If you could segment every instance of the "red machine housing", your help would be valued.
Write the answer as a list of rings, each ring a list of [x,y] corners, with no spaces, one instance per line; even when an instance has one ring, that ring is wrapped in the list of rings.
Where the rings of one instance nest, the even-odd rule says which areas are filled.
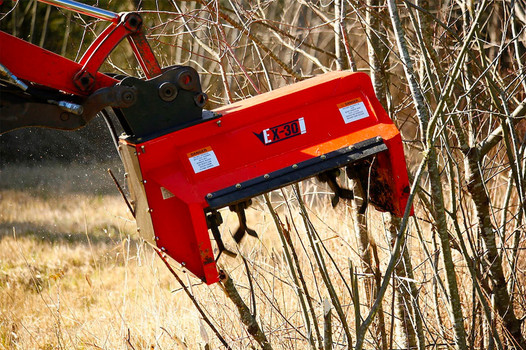
[[[136,188],[134,197],[138,200],[142,193],[147,199],[146,215],[137,217],[139,227],[153,226],[157,245],[164,251],[208,284],[217,282],[218,275],[206,220],[206,213],[332,169],[342,167],[374,155],[378,161],[377,174],[389,203],[385,209],[399,216],[403,215],[409,192],[409,186],[402,143],[399,132],[376,98],[369,77],[364,73],[332,72],[213,110],[216,116],[193,126],[143,142],[121,140],[121,149],[128,149],[124,158],[128,171],[136,174],[128,177],[137,183],[129,188]]]

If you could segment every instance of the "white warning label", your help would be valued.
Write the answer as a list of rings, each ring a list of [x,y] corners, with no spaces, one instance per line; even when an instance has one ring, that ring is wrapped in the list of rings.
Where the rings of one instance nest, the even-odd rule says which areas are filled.
[[[357,98],[350,101],[345,102],[337,105],[345,123],[347,124],[370,116],[361,98]]]
[[[194,171],[196,174],[203,171],[219,166],[219,163],[215,154],[210,146],[188,153],[187,155]]]

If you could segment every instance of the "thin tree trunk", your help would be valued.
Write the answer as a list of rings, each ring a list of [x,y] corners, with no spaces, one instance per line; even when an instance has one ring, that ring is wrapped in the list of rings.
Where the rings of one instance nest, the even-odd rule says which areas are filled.
[[[248,307],[242,299],[237,290],[231,278],[226,273],[222,272],[220,276],[220,281],[224,291],[227,296],[234,304],[238,310],[241,320],[246,327],[249,334],[256,340],[263,350],[271,350],[272,347],[258,323],[251,313]]]
[[[431,191],[434,202],[434,212],[435,224],[440,238],[442,253],[448,284],[449,300],[452,311],[455,333],[455,337],[457,348],[462,349],[467,349],[466,338],[462,309],[456,276],[454,263],[452,257],[447,226],[441,180],[438,165],[438,159],[436,151],[433,145],[427,144],[428,137],[431,136],[426,134],[429,124],[428,112],[421,92],[416,79],[405,39],[405,34],[402,28],[396,5],[394,0],[388,0],[389,11],[399,50],[404,65],[404,69],[408,81],[417,113],[421,126],[423,140],[426,144],[429,155],[428,167],[431,184]],[[438,109],[436,113],[441,113]]]
[[[403,247],[402,254],[402,258],[395,269],[397,276],[403,278],[398,280],[396,285],[393,287],[398,289],[397,307],[402,330],[406,337],[406,347],[410,349],[414,348],[425,349],[425,338],[423,333],[422,318],[420,314],[420,309],[418,301],[418,292],[414,281],[414,277],[410,254],[407,244]],[[391,239],[395,240],[400,224],[400,219],[393,215],[389,215],[389,229],[391,233]]]
[[[351,203],[352,212],[354,224],[354,231],[358,238],[361,264],[364,274],[372,277],[365,280],[364,284],[368,305],[372,305],[377,296],[381,281],[381,272],[378,264],[373,259],[373,255],[378,257],[377,247],[375,242],[368,232],[366,212],[361,212],[362,205],[366,199],[367,193],[364,193],[363,189],[358,179],[354,179],[350,182],[354,192],[354,198]],[[377,338],[380,339],[382,349],[387,349],[388,347],[383,307],[381,304],[378,313],[378,319],[375,325]]]

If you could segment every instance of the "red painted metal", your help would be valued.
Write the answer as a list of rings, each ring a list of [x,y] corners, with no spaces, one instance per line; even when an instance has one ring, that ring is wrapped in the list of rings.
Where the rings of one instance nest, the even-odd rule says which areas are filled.
[[[17,38],[4,32],[0,32],[0,63],[6,67],[16,76],[21,79],[81,96],[86,96],[100,88],[115,85],[118,81],[98,72],[99,68],[113,50],[124,38],[128,37],[135,56],[149,79],[162,73],[162,71],[143,33],[140,29],[143,21],[137,13],[124,13],[119,15],[120,21],[116,23],[112,22],[95,40],[86,51],[78,63],[70,60]]]
[[[88,63],[88,61],[92,56],[94,53],[107,38],[111,35],[114,30],[118,25],[118,23],[112,23],[106,27],[96,38],[90,45],[81,58],[79,62],[83,66]],[[123,38],[121,38],[116,42],[118,43]]]
[[[79,62],[83,65],[82,71],[77,75],[77,85],[82,89],[90,90],[91,87],[87,86],[83,87],[78,81],[82,75],[94,76],[111,51],[126,37],[127,37],[136,58],[144,72],[147,78],[152,78],[162,73],[161,69],[143,33],[140,29],[142,25],[142,19],[137,13],[123,13],[118,24],[112,23],[100,34],[87,50]]]
[[[76,95],[85,96],[89,95],[89,92],[80,90],[74,83],[74,77],[82,70],[82,66],[75,62],[10,35],[0,31],[0,63],[6,67],[16,76],[21,79]],[[118,81],[108,76],[101,73],[95,73],[95,81],[94,90],[101,88],[115,85]]]
[[[162,70],[158,63],[154,54],[143,32],[140,31],[127,37],[134,54],[147,78],[149,79],[159,75],[162,73]]]
[[[382,137],[389,150],[379,159],[386,175],[390,178],[394,210],[397,215],[402,215],[408,198],[408,179],[400,134],[376,98],[369,77],[364,73],[333,72],[214,110],[222,115],[219,120],[211,120],[135,145],[140,165],[154,229],[158,238],[157,245],[165,248],[167,253],[197,276],[210,284],[219,280],[205,217],[205,211],[208,206],[206,198],[208,194],[313,158],[378,136]],[[256,135],[269,128],[303,118],[306,133],[267,145]],[[346,123],[343,116],[345,106],[354,103],[363,103],[368,115],[359,111],[354,114],[362,119]],[[211,152],[201,166],[192,165],[190,158],[212,151],[217,161],[215,165]],[[167,190],[174,195],[168,198],[162,194]]]
[[[80,81],[80,77],[88,75],[94,77],[102,64],[111,52],[120,42],[124,38],[131,32],[121,24],[115,26],[112,24],[107,28],[111,28],[108,35],[102,37],[102,35],[98,37],[94,44],[98,45],[93,49],[91,48],[95,45],[91,45],[88,51],[92,52],[87,58],[85,54],[81,60],[82,68],[75,78],[77,86],[81,89],[91,91],[93,91],[93,85],[83,85]],[[103,33],[105,34],[106,30]]]

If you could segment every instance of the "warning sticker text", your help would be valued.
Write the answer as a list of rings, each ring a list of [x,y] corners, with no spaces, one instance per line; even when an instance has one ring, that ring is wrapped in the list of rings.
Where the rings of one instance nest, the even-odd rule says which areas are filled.
[[[196,174],[203,171],[219,166],[219,163],[215,154],[211,147],[207,147],[188,153],[187,155],[194,171]]]
[[[337,105],[345,123],[347,124],[370,116],[363,102],[359,97],[350,101],[345,102]]]

